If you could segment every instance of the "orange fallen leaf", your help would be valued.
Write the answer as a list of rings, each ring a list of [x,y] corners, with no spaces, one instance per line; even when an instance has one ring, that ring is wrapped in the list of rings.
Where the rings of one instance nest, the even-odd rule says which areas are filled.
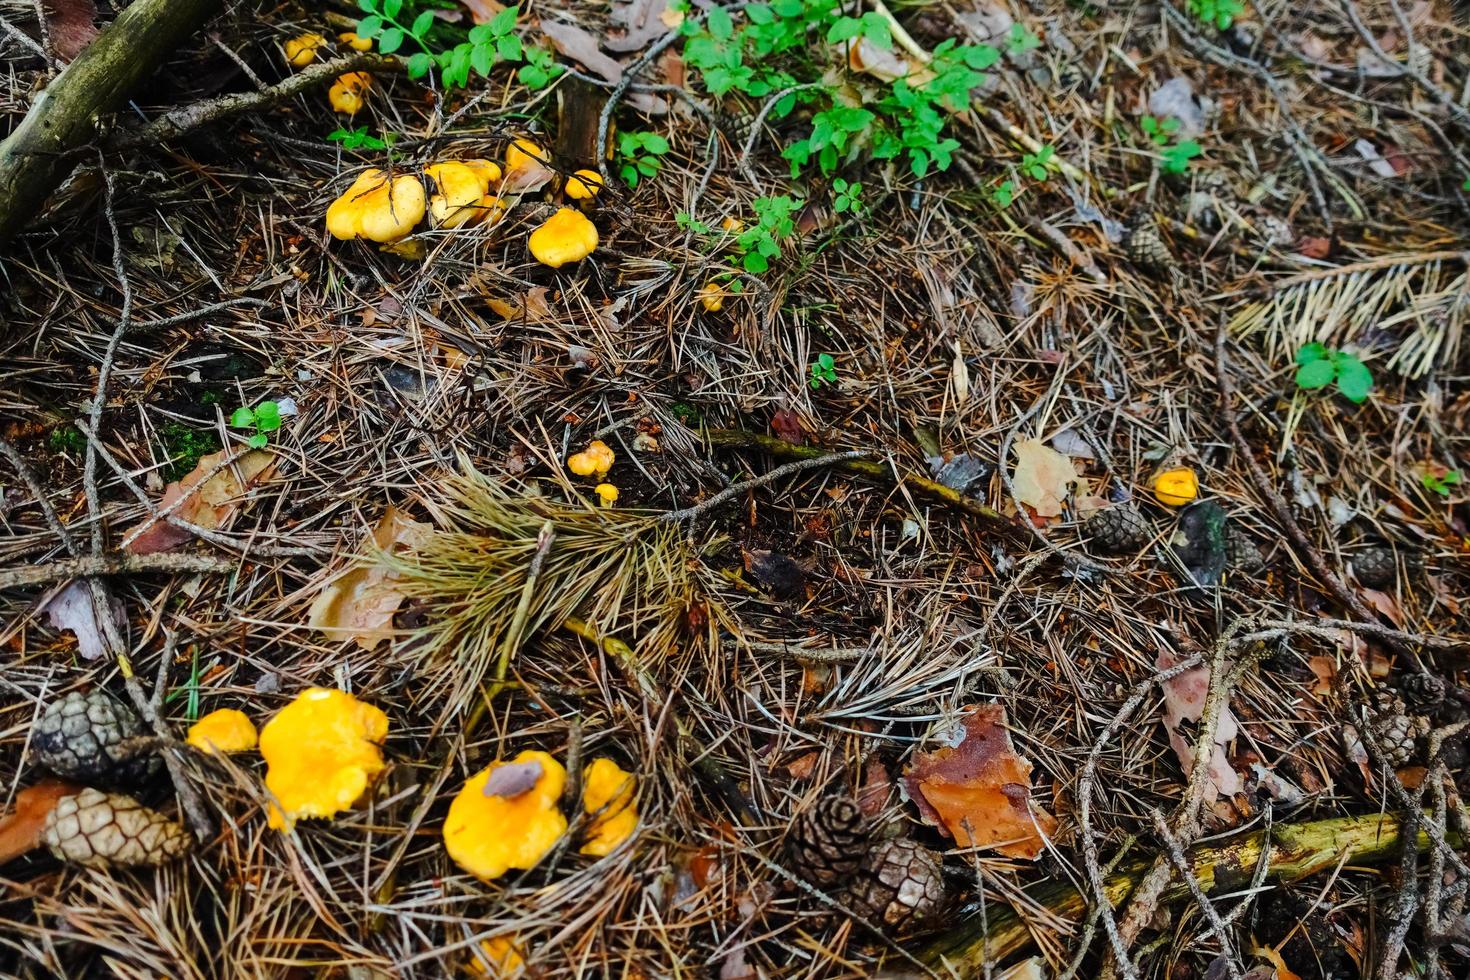
[[[992,704],[973,707],[962,720],[960,739],[955,745],[943,747],[931,753],[919,753],[903,775],[904,784],[925,822],[938,827],[963,847],[991,847],[1004,856],[1034,860],[1057,827],[1057,819],[1030,800],[1032,764],[1016,754],[1005,721],[1004,706]]]
[[[1209,670],[1203,666],[1197,666],[1164,682],[1164,724],[1171,744],[1186,776],[1192,772],[1195,758],[1194,740],[1182,732],[1184,722],[1197,723],[1202,716],[1209,687]],[[1232,797],[1241,790],[1241,781],[1225,754],[1225,748],[1238,734],[1238,724],[1227,702],[1221,711],[1208,770],[1208,780],[1219,796]],[[1163,671],[1173,666],[1179,661],[1166,650],[1159,655],[1156,666]]]
[[[353,639],[361,649],[370,650],[392,635],[392,621],[406,596],[398,588],[398,575],[368,554],[341,575],[329,580],[313,602],[308,613],[308,625],[325,633],[333,639]],[[379,551],[393,553],[411,550],[421,541],[433,525],[413,520],[396,508],[390,506],[371,533],[371,540]]]
[[[784,765],[793,780],[802,781],[810,777],[820,757],[820,752],[813,750],[799,757]]]
[[[1080,479],[1070,459],[1035,438],[1017,442],[1014,447],[1017,461],[1013,474],[1013,484],[1017,500],[1033,508],[1037,517],[1056,517],[1062,513],[1062,502],[1068,494],[1070,487]]]
[[[1312,688],[1312,693],[1319,696],[1324,696],[1332,693],[1334,681],[1337,675],[1336,661],[1331,657],[1323,655],[1317,655],[1309,658],[1308,665],[1315,676],[1316,680]]]
[[[179,481],[168,484],[158,506],[164,511],[183,499],[171,512],[180,518],[209,530],[224,529],[232,522],[244,495],[252,488],[268,479],[274,473],[275,459],[272,453],[257,450],[246,452],[232,463],[213,472],[234,450],[228,448],[201,457],[195,469]],[[158,520],[129,541],[126,549],[139,555],[171,551],[192,540],[192,534],[163,520]]]
[[[0,821],[0,865],[29,852],[40,845],[45,820],[60,799],[77,793],[83,787],[60,779],[48,778],[19,791],[16,796],[13,810]]]

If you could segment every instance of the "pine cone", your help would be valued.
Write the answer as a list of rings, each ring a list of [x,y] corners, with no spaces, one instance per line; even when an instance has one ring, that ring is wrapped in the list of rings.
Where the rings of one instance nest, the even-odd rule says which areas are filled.
[[[942,863],[938,854],[907,838],[883,841],[870,849],[849,889],[848,903],[853,911],[875,925],[887,927],[895,935],[920,929],[940,911],[947,899],[947,889],[943,878]]]
[[[1264,556],[1251,537],[1231,522],[1226,528],[1225,541],[1227,565],[1230,570],[1239,574],[1250,575],[1261,571],[1267,566]]]
[[[78,794],[62,798],[47,817],[42,832],[42,841],[55,856],[72,863],[95,868],[157,866],[182,855],[192,847],[192,838],[179,823],[125,795],[85,788]]]
[[[1382,589],[1391,587],[1395,582],[1397,571],[1397,565],[1394,551],[1389,546],[1371,546],[1361,550],[1354,555],[1351,561],[1354,575],[1361,584],[1369,588]]]
[[[870,827],[856,800],[845,796],[833,795],[824,798],[797,818],[787,841],[788,858],[793,870],[818,888],[829,889],[846,881],[858,868],[867,849]]]
[[[1418,740],[1428,735],[1430,728],[1428,719],[1420,715],[1408,715],[1405,703],[1399,695],[1386,688],[1379,688],[1374,691],[1368,724],[1389,764],[1396,769],[1408,764],[1415,755]]]
[[[1416,671],[1400,678],[1398,686],[1408,707],[1420,712],[1430,712],[1444,704],[1447,690],[1446,682],[1442,678],[1424,671]]]
[[[1167,269],[1173,264],[1173,257],[1163,240],[1155,220],[1150,216],[1143,216],[1125,234],[1122,242],[1125,253],[1130,261],[1138,267],[1162,271]]]
[[[31,742],[38,762],[58,776],[110,786],[141,783],[157,775],[161,764],[156,755],[133,752],[123,743],[145,735],[141,719],[130,707],[116,700],[100,688],[84,694],[73,691],[49,706],[34,726]]]
[[[1115,554],[1134,552],[1146,545],[1152,537],[1152,532],[1146,520],[1134,505],[1125,502],[1108,507],[1093,514],[1084,524],[1084,530],[1092,539],[1092,545],[1101,552]]]

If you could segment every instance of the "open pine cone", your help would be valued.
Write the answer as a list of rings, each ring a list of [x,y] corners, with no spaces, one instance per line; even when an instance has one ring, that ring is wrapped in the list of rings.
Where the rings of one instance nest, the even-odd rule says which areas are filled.
[[[47,816],[42,833],[42,841],[57,857],[75,864],[96,868],[158,866],[189,851],[193,841],[183,826],[163,814],[144,806],[129,796],[86,788],[78,794],[61,798]]]
[[[1153,535],[1148,523],[1136,507],[1130,503],[1124,502],[1099,510],[1085,522],[1083,529],[1091,538],[1092,545],[1099,551],[1110,554],[1124,554],[1134,552],[1146,545]]]
[[[99,688],[84,694],[74,691],[49,705],[33,728],[32,747],[38,762],[56,775],[79,781],[114,786],[139,784],[157,775],[162,764],[156,755],[131,751],[126,742],[146,734],[141,720],[134,710]]]
[[[1423,716],[1409,713],[1405,702],[1398,694],[1387,688],[1378,688],[1373,693],[1372,706],[1369,712],[1369,727],[1386,757],[1385,761],[1396,769],[1408,764],[1414,757],[1420,739],[1428,735],[1430,728],[1429,720]]]
[[[1160,271],[1168,269],[1173,261],[1173,257],[1163,239],[1155,219],[1150,215],[1143,215],[1125,233],[1122,244],[1129,261],[1142,268]]]
[[[787,839],[787,853],[793,870],[818,888],[829,889],[847,880],[858,869],[869,843],[869,825],[857,802],[847,796],[833,795],[825,797],[798,817]]]
[[[850,887],[847,898],[852,911],[878,926],[886,927],[895,935],[916,931],[932,921],[945,904],[948,896],[939,855],[911,839],[899,838],[877,843],[869,850]]]

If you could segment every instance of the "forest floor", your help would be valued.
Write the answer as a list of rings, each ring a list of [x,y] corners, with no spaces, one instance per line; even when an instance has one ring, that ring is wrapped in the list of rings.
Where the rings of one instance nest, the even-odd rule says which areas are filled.
[[[728,4],[364,0],[363,5],[230,4],[106,120],[49,207],[0,252],[0,687],[0,780],[0,973],[31,977],[854,976],[1451,977],[1470,969],[1465,762],[1470,405],[1462,332],[1470,296],[1470,17],[1444,0],[1065,2],[1061,0]],[[115,3],[4,0],[0,131],[19,123],[53,73],[117,16]],[[371,206],[367,167],[407,180],[396,243],[328,233],[327,210]],[[450,197],[445,161],[494,160],[498,179],[419,223],[411,186]],[[598,237],[586,257],[551,266],[530,234],[549,221]],[[134,837],[121,793],[142,803],[156,833],[130,854],[85,827],[88,813]],[[326,91],[344,62],[298,93],[275,88],[335,58],[368,70],[360,92]],[[58,732],[61,702],[122,716],[107,732]],[[398,58],[356,55],[338,35],[355,29]],[[233,724],[249,733],[235,753],[209,750]],[[601,192],[576,200],[578,169]]]

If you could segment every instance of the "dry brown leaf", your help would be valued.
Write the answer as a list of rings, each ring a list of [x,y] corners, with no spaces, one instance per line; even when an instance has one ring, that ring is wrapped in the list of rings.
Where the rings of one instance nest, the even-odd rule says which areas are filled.
[[[460,0],[461,4],[468,10],[475,24],[484,24],[489,22],[497,15],[505,9],[505,5],[494,0]]]
[[[45,819],[61,798],[76,794],[83,787],[60,779],[48,778],[21,790],[16,795],[12,811],[0,819],[0,865],[24,854],[39,846]]]
[[[666,33],[672,26],[663,18],[668,6],[668,0],[632,0],[621,2],[614,1],[609,19],[613,26],[622,28],[625,32],[622,36],[605,38],[603,45],[609,50],[622,53],[641,50],[652,41]]]
[[[392,620],[406,597],[397,587],[398,576],[367,554],[361,562],[328,582],[313,602],[308,613],[308,625],[334,639],[353,639],[361,649],[370,650],[392,635]],[[396,553],[411,550],[421,541],[433,525],[413,520],[396,508],[389,506],[370,536],[378,551]]]
[[[871,817],[881,813],[887,806],[892,785],[892,779],[885,765],[880,760],[869,758],[864,771],[864,782],[857,794],[858,807],[864,815]]]
[[[1400,606],[1392,595],[1383,591],[1363,587],[1359,590],[1370,606],[1383,615],[1401,629],[1405,628],[1406,620]]]
[[[586,30],[566,22],[543,19],[540,23],[541,31],[562,55],[580,63],[590,71],[611,83],[620,82],[623,72],[622,65],[602,52],[596,39]]]
[[[184,520],[210,530],[224,529],[231,523],[245,493],[271,476],[274,471],[274,456],[270,452],[258,450],[248,452],[210,476],[211,472],[234,451],[230,447],[218,452],[201,457],[195,469],[181,480],[168,485],[159,504],[160,511],[169,508],[197,486],[172,513]],[[134,554],[148,554],[173,550],[193,539],[193,534],[159,519],[130,542],[126,548]]]
[[[1032,508],[1038,517],[1054,517],[1062,514],[1062,503],[1072,486],[1080,479],[1070,459],[1036,439],[1028,439],[1015,443],[1017,463],[1013,473],[1013,483],[1017,499]]]
[[[1005,721],[1004,706],[994,704],[972,707],[964,717],[958,742],[929,753],[919,753],[903,775],[904,786],[926,822],[939,827],[961,847],[991,847],[1004,856],[1035,860],[1058,825],[1055,818],[1030,800],[1032,764],[1016,754]]]
[[[42,609],[47,615],[51,625],[59,630],[69,630],[76,635],[78,642],[78,653],[85,660],[96,660],[107,654],[107,643],[98,618],[91,585],[82,580],[75,580],[47,601]],[[124,605],[109,594],[108,603],[114,624],[121,630],[126,621]]]
[[[1186,776],[1192,772],[1195,756],[1193,740],[1181,731],[1181,722],[1197,723],[1202,715],[1209,687],[1209,670],[1203,666],[1197,666],[1164,682],[1164,724],[1171,744]],[[1222,709],[1208,771],[1208,781],[1217,795],[1231,797],[1241,790],[1240,777],[1231,766],[1225,753],[1225,748],[1238,732],[1238,724],[1227,703]],[[1157,663],[1159,670],[1167,670],[1179,661],[1168,651],[1160,653]]]
[[[1318,696],[1325,696],[1331,694],[1337,673],[1336,661],[1332,658],[1324,655],[1317,655],[1308,658],[1308,666],[1315,676],[1316,680],[1312,688],[1312,693]]]
[[[798,757],[784,766],[793,780],[804,781],[810,777],[817,763],[820,759],[820,752],[813,750]]]
[[[45,0],[44,7],[48,32],[56,54],[61,61],[70,63],[99,33],[95,23],[97,9],[93,0]]]

